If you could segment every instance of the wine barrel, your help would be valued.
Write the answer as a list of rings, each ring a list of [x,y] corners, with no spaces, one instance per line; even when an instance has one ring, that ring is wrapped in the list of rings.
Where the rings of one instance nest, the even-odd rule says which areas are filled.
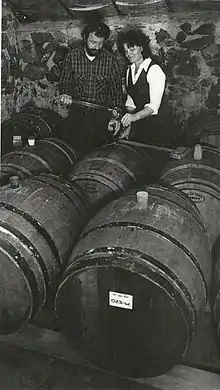
[[[214,245],[220,233],[220,155],[220,151],[216,149],[206,146],[202,146],[202,154],[198,160],[195,154],[195,150],[191,150],[190,154],[180,160],[174,160],[166,165],[161,175],[161,182],[171,185],[178,189],[183,191],[194,201],[202,216],[206,226],[211,246]]]
[[[68,0],[68,4],[67,5],[71,10],[78,11],[90,11],[102,8],[111,4],[111,1],[107,0],[101,0],[94,2],[96,1],[90,0]]]
[[[75,164],[78,159],[77,153],[69,144],[62,140],[54,138],[47,138],[42,140],[36,140],[34,146],[25,146],[17,149],[7,154],[3,155],[1,163],[1,184],[3,185],[8,183],[9,177],[14,175],[18,176],[22,179],[41,173],[51,173],[67,177],[71,169]]]
[[[136,148],[129,145],[118,143],[112,143],[104,146],[86,155],[73,168],[69,176],[69,181],[77,182],[87,194],[91,205],[94,210],[103,206],[118,195],[133,185],[145,174],[145,179],[150,178],[151,168],[151,160],[147,153],[140,148]]]
[[[51,110],[51,115],[49,115],[48,111],[42,110],[42,117],[39,110],[38,113],[28,112],[23,111],[16,114],[8,120],[2,123],[1,134],[1,151],[2,155],[12,151],[17,144],[27,144],[28,137],[32,136],[38,139],[48,137],[52,137],[56,135],[56,127],[54,122],[56,120],[58,126],[58,118],[62,118],[56,113],[55,114],[56,119],[54,117],[52,121],[50,117],[55,116]]]
[[[82,190],[76,185],[72,185],[53,175],[40,175],[19,182],[17,177],[11,177],[11,184],[1,187],[0,192],[0,259],[1,263],[0,282],[0,334],[6,334],[16,332],[24,327],[28,321],[38,315],[46,302],[47,294],[54,289],[57,284],[57,279],[62,271],[81,230],[84,226],[88,211],[86,198]]]
[[[63,117],[59,114],[51,109],[33,106],[34,107],[29,106],[28,108],[28,112],[40,117],[46,124],[50,129],[53,135],[57,135],[57,129],[58,125],[63,122]],[[25,113],[27,110],[27,108],[25,108],[21,111]]]
[[[211,301],[214,323],[216,326],[216,334],[217,346],[219,353],[219,357],[220,355],[220,237],[219,235],[218,245],[218,249],[213,260],[213,276],[211,294]]]
[[[204,113],[200,114],[197,118],[194,118],[188,126],[187,135],[188,143],[190,144],[201,143],[205,145],[209,145],[218,149],[220,149],[220,114],[209,112],[211,113]]]
[[[159,375],[169,370],[185,355],[195,330],[200,311],[205,305],[210,278],[210,248],[201,217],[194,203],[181,191],[149,184],[136,194],[134,190],[113,201],[91,220],[83,232],[80,239],[74,248],[58,289],[55,302],[55,310],[59,328],[65,333],[74,346],[86,359],[103,368],[131,377],[138,377]]]
[[[157,3],[163,2],[163,0],[116,0],[116,4],[122,6],[134,6],[145,5],[149,5]]]

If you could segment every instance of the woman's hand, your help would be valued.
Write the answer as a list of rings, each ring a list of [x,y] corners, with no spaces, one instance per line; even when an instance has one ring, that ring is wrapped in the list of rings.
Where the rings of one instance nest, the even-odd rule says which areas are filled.
[[[123,127],[127,127],[128,126],[133,122],[135,121],[135,115],[133,114],[127,113],[122,117],[121,122],[123,126]]]

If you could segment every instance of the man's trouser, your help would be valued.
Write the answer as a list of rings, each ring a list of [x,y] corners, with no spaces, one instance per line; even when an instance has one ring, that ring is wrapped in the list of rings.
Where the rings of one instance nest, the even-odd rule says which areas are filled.
[[[71,105],[69,114],[67,118],[63,121],[62,126],[58,131],[59,137],[65,140],[73,146],[78,152],[83,154],[88,152],[95,148],[113,141],[112,134],[108,130],[108,123],[111,118],[111,112],[104,108],[98,108],[96,109],[88,107],[84,107],[75,103]]]

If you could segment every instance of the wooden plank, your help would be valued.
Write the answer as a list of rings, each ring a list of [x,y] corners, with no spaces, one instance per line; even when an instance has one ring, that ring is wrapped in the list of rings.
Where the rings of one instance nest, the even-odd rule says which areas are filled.
[[[0,342],[19,347],[39,353],[49,355],[53,357],[61,359],[68,362],[95,369],[97,370],[97,367],[93,366],[87,362],[74,350],[71,347],[65,338],[61,333],[36,327],[32,325],[28,325],[24,330],[16,334],[4,336],[0,336]],[[147,386],[146,389],[153,388],[151,389],[174,390],[185,390],[189,389],[198,390],[220,390],[220,375],[183,365],[178,365],[169,372],[161,376],[154,378],[131,380],[134,384],[134,389],[136,382]],[[103,370],[98,371],[107,372]]]
[[[43,328],[40,328],[33,325],[27,325],[27,327],[20,332],[4,336],[0,335],[0,342],[6,343],[10,345],[21,347],[28,350],[43,354],[50,355],[69,362],[74,363],[76,362],[82,366],[91,367],[91,365],[87,362],[73,349],[70,346],[64,335],[59,332]]]
[[[123,377],[110,372],[105,370],[100,369],[92,365],[83,359],[69,344],[64,335],[58,332],[52,331],[48,329],[39,328],[33,325],[28,325],[25,329],[15,334],[4,336],[0,336],[0,343],[6,344],[10,346],[17,347],[40,354],[50,356],[75,365],[86,368],[95,370],[120,379],[126,379],[131,384],[128,388],[136,389],[151,390],[161,390],[161,389],[146,383],[142,386],[141,382],[138,383],[141,387],[137,387],[137,382],[134,382],[133,379]]]
[[[53,357],[40,354],[17,347],[0,343],[0,356],[2,357],[0,361],[0,372],[1,384],[0,388],[3,390],[16,390],[20,389],[37,390],[35,389],[47,390],[51,389],[56,390],[64,390],[92,389],[90,390],[101,389],[105,390],[114,389],[119,389],[152,390],[156,390],[156,388],[149,385],[138,383],[133,384],[129,379],[119,378],[111,374],[102,373],[102,372],[66,362]]]
[[[164,390],[210,390],[220,390],[220,375],[207,372],[197,369],[181,365],[179,365],[172,370],[168,373],[156,378],[146,379],[139,380],[138,382],[143,383],[150,384]]]

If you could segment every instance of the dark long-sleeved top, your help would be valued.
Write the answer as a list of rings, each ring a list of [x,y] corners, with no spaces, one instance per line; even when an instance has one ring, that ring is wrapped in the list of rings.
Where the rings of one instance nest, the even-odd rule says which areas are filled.
[[[62,67],[60,82],[60,92],[68,94],[75,99],[82,100],[110,107],[122,107],[123,103],[122,83],[120,67],[114,55],[109,52],[104,48],[99,53],[92,61],[87,57],[83,46],[79,46],[68,53]]]

